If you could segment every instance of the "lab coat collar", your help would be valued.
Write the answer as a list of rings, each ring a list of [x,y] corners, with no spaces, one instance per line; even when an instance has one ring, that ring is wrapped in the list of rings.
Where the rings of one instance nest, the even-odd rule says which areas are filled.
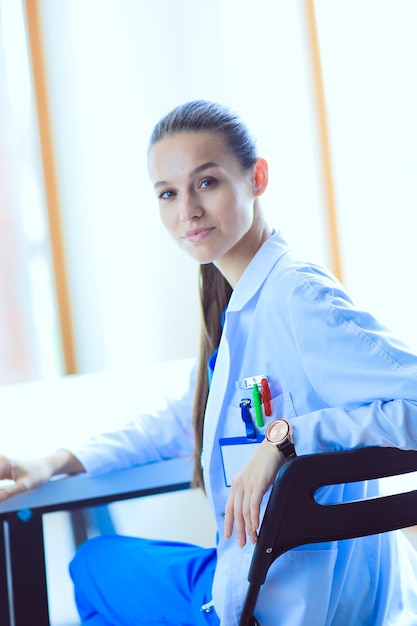
[[[241,310],[245,305],[258,290],[265,280],[274,266],[281,258],[285,254],[290,250],[285,240],[280,231],[275,231],[265,242],[257,252],[245,270],[234,289],[228,305],[228,312]]]

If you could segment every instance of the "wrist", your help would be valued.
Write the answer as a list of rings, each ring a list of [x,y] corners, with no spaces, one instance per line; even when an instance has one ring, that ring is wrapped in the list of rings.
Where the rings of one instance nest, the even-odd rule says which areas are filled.
[[[82,464],[72,453],[65,449],[60,449],[45,458],[45,460],[49,467],[51,476],[55,476],[61,474],[67,474],[72,475],[85,472],[85,468]]]

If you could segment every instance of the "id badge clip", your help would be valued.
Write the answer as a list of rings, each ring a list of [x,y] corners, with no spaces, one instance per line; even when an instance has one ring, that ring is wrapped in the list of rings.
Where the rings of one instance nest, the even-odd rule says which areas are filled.
[[[256,431],[253,423],[252,418],[250,411],[251,405],[251,401],[249,398],[241,399],[240,405],[242,421],[245,423],[246,431],[246,436],[249,441],[256,440],[257,434],[256,436]]]

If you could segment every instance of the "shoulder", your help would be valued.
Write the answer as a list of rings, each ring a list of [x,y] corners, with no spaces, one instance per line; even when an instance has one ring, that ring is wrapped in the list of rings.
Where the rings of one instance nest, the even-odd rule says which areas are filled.
[[[312,303],[323,306],[328,305],[354,307],[353,301],[340,281],[326,268],[317,264],[299,260],[288,253],[281,257],[271,270],[263,286],[265,295],[285,300],[289,303]]]

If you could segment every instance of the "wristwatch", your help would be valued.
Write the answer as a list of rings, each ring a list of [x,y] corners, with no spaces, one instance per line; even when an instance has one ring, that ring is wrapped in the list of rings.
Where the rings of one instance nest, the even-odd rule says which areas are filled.
[[[267,441],[272,445],[276,446],[286,459],[296,454],[293,442],[291,424],[282,417],[271,422],[267,427],[265,436]]]

